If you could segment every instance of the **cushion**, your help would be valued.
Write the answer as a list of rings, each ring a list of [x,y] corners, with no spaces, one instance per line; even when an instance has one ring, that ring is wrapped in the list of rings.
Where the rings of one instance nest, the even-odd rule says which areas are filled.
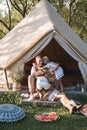
[[[12,104],[0,104],[0,122],[15,122],[19,120],[20,120],[25,117],[25,113],[23,109],[20,107],[16,105]]]
[[[39,115],[35,115],[34,118],[39,121],[46,122],[59,120],[60,118],[55,112],[52,112],[48,113],[43,113]]]
[[[84,104],[81,109],[80,111],[83,115],[87,117],[87,104]]]

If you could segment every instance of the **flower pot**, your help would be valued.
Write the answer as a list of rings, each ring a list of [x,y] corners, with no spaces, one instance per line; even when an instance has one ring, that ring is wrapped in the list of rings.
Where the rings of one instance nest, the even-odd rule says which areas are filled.
[[[14,82],[13,85],[13,91],[20,91],[21,89],[21,82]]]

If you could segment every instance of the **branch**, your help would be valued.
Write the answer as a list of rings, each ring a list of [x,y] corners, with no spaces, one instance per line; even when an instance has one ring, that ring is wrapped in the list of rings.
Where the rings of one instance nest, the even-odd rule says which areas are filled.
[[[5,35],[7,34],[1,30],[0,31],[1,33]]]
[[[6,25],[8,24],[5,24],[0,18],[0,22],[10,31],[10,28]]]
[[[9,16],[8,15],[9,19],[9,28],[11,31],[11,14],[10,7],[8,3],[8,0],[6,0],[7,6],[8,6],[8,10]]]
[[[23,4],[23,1],[19,0],[23,8],[22,15],[23,13],[23,16],[24,18],[27,12],[27,1],[29,0],[25,0]]]
[[[6,0],[7,5],[9,14],[8,18],[9,16],[9,25],[7,25],[4,21],[0,19],[0,21],[5,28],[10,31],[11,29],[11,15],[10,8],[8,2],[8,0]]]
[[[71,0],[70,4],[69,5],[70,12],[69,13],[69,23],[68,21],[69,25],[71,24],[72,16],[72,6],[75,1],[76,0]]]
[[[12,6],[23,16],[23,12],[18,5],[15,0],[14,0],[14,4],[12,1],[13,0],[9,0]]]

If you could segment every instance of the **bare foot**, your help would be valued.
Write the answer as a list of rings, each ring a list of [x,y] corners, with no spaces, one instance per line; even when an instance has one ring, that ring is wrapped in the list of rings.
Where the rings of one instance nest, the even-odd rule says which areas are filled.
[[[43,98],[44,101],[46,101],[46,98]]]
[[[71,107],[69,110],[71,115],[72,114],[76,111],[76,106]]]
[[[79,109],[83,106],[81,105],[77,105],[76,108]]]
[[[41,101],[44,99],[41,97],[38,99]]]

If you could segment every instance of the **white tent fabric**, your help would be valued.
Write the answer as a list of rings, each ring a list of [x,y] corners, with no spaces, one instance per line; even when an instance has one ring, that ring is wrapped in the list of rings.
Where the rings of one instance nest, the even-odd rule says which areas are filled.
[[[37,43],[39,44],[37,44],[29,51],[28,52],[25,56],[24,54],[23,57],[17,61],[14,65],[10,67],[10,70],[14,72],[15,71],[17,71],[18,67],[16,66],[20,66],[22,69],[23,67],[26,62],[31,60],[32,59],[42,51],[49,43],[52,39],[53,37],[53,33],[50,33],[47,35],[42,39]]]
[[[87,86],[87,64],[85,64],[84,59],[78,54],[80,53],[76,53],[78,52],[72,49],[74,48],[70,47],[70,44],[68,47],[67,42],[68,41],[66,41],[62,38],[61,37],[61,36],[56,35],[54,36],[58,43],[58,45],[59,43],[62,48],[63,46],[63,48],[74,60],[78,62],[78,66],[80,70],[84,80],[84,81]]]
[[[24,64],[32,59],[38,54],[48,45],[52,38],[56,38],[55,39],[65,51],[79,63],[85,64],[84,67],[85,68],[82,73],[82,75],[84,75],[83,73],[85,73],[86,76],[84,76],[83,77],[85,82],[87,77],[87,44],[85,44],[82,40],[69,26],[57,12],[55,8],[46,0],[41,0],[37,6],[20,22],[17,26],[2,39],[0,41],[0,69],[9,69],[12,71],[18,70],[17,69],[17,67],[20,66],[24,67]],[[80,70],[82,70],[80,66]]]
[[[55,36],[54,36],[59,45],[71,56],[74,60],[78,62],[80,59],[73,50],[73,48],[72,48],[68,45],[67,41],[64,40],[61,36],[56,34]]]
[[[81,62],[79,62],[78,65],[80,69],[82,75],[85,83],[87,86],[87,65],[85,63]]]
[[[32,10],[30,14],[25,17],[17,26],[2,39],[0,41],[0,57],[1,61],[0,64],[0,68],[3,69],[7,68],[13,64],[20,58],[28,51],[43,37],[49,32],[53,30],[53,25],[51,21],[47,12],[47,9],[43,7],[46,5],[43,5],[44,1],[40,3],[40,4],[36,6],[36,8]]]

